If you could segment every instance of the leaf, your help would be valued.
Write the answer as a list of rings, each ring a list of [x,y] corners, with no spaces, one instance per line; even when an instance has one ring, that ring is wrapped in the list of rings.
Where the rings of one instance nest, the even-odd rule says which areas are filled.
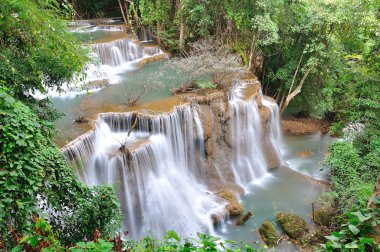
[[[29,236],[27,235],[18,243],[23,244],[28,241],[29,241]]]
[[[78,242],[77,245],[78,247],[83,248],[85,249],[86,247],[86,243],[84,242]]]
[[[168,237],[171,238],[172,238],[177,241],[180,242],[180,239],[177,234],[174,230],[169,230],[167,233]]]
[[[69,250],[73,252],[84,252],[84,250],[80,248],[70,248]]]
[[[39,236],[34,236],[30,237],[30,241],[29,239],[30,244],[33,248],[37,246],[35,245],[37,245],[39,240],[38,237]]]
[[[206,235],[202,233],[197,232],[197,236],[202,240],[206,239]]]
[[[355,235],[357,235],[360,231],[357,227],[353,225],[350,225],[348,226],[351,232]]]
[[[380,197],[374,197],[373,199],[373,203],[378,206],[380,205]]]
[[[23,250],[23,246],[21,245],[15,247],[10,251],[13,252],[18,252]]]
[[[372,215],[368,213],[363,215],[362,212],[358,211],[359,212],[353,212],[352,214],[358,217],[359,221],[362,222],[366,221],[367,220],[372,218]]]
[[[207,236],[207,241],[210,242],[214,242],[220,240],[220,238],[219,237],[211,236]]]
[[[373,244],[374,243],[374,239],[372,238],[362,237],[364,238],[360,238],[360,243],[363,244]]]
[[[356,242],[357,241],[352,241],[354,242],[349,243],[344,246],[344,248],[353,249],[358,248],[358,246]]]
[[[339,241],[339,238],[335,236],[325,236],[326,239],[332,241],[332,242],[337,241]]]

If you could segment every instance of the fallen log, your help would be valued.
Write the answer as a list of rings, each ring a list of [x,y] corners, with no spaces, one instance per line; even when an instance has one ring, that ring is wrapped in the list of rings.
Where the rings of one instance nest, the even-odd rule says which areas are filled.
[[[238,225],[242,225],[250,219],[253,215],[253,213],[249,211],[250,212],[248,212],[243,216],[237,220],[236,220],[235,224]]]

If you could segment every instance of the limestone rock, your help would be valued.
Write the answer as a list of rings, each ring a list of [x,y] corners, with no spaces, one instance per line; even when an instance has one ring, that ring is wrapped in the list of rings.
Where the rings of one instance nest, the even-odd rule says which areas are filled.
[[[307,225],[305,221],[301,218],[298,216],[294,214],[284,213],[278,213],[276,217],[277,221],[281,224],[281,226],[284,231],[290,238],[297,239],[301,238],[306,232],[307,230]]]
[[[223,191],[218,193],[218,196],[228,202],[226,208],[229,213],[230,216],[236,216],[241,214],[245,211],[244,210],[243,206],[242,206],[234,195],[234,194],[228,191]]]
[[[267,221],[265,221],[259,228],[258,230],[262,239],[267,245],[271,247],[274,246],[279,239],[279,236],[276,231],[274,226],[271,222]]]

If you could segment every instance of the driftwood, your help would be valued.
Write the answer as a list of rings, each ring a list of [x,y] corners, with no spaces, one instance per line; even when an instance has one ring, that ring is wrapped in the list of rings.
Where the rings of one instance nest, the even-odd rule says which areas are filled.
[[[249,211],[250,212],[248,212],[243,216],[237,220],[236,220],[235,224],[238,225],[242,225],[250,219],[253,215],[253,213]]]
[[[172,88],[171,91],[173,95],[184,93],[188,93],[193,92],[197,89],[196,84],[195,82],[191,82],[190,84],[185,83],[176,88]]]

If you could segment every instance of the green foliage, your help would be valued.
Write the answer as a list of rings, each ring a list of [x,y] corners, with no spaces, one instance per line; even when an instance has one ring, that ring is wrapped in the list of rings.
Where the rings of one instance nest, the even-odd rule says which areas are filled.
[[[148,236],[141,240],[137,242],[132,240],[128,240],[126,246],[130,251],[135,252],[146,252],[155,251],[159,252],[164,251],[179,251],[186,252],[184,251],[207,252],[216,252],[220,251],[229,252],[248,252],[259,251],[252,248],[252,246],[243,244],[228,240],[223,241],[222,242],[220,238],[203,234],[201,233],[197,233],[197,238],[187,239],[183,239],[177,234],[172,230],[167,232],[167,236],[166,236],[161,240],[157,240],[152,238]]]
[[[30,234],[28,234],[23,237],[18,241],[18,245],[13,248],[10,252],[15,252],[27,250],[28,251],[32,249],[33,251],[52,252],[62,252],[66,251],[81,252],[107,252],[112,251],[114,246],[113,242],[107,242],[106,240],[99,238],[93,241],[85,242],[79,242],[75,244],[77,245],[67,249],[66,247],[62,246],[61,242],[58,238],[58,232],[54,231],[51,225],[43,218],[38,218]]]
[[[49,209],[49,218],[52,225],[61,232],[61,239],[65,242],[71,242],[88,237],[97,227],[105,236],[113,234],[120,226],[120,211],[119,204],[112,188],[108,187],[103,187],[91,189],[81,183],[74,172],[69,168],[56,145],[52,143],[51,139],[53,132],[52,124],[41,120],[26,106],[7,95],[4,91],[0,90],[0,189],[1,193],[0,202],[0,234],[6,242],[11,242],[9,225],[22,234],[31,228],[33,215]]]
[[[108,14],[107,11],[110,8],[114,7],[118,7],[118,5],[116,1],[112,0],[71,0],[72,4],[80,18],[100,18],[104,17]],[[118,12],[118,16],[122,14]]]
[[[88,59],[87,53],[80,45],[77,39],[68,31],[66,22],[61,19],[70,14],[71,8],[65,1],[47,0],[48,1],[37,0],[33,1],[25,0],[5,0],[0,2],[0,86],[7,87],[11,95],[28,103],[32,103],[37,106],[40,104],[30,97],[30,93],[38,91],[44,93],[49,88],[56,88],[60,90],[65,81],[71,79],[74,73],[78,73]]]
[[[216,84],[211,81],[201,81],[197,82],[197,87],[201,89],[214,89],[218,86]]]
[[[102,239],[98,239],[96,242],[92,241],[88,242],[78,242],[75,247],[70,248],[69,251],[76,252],[108,252],[113,251],[113,243],[111,242],[107,242],[107,241]]]
[[[328,242],[323,245],[324,251],[380,251],[380,245],[375,243],[375,240],[371,235],[375,234],[374,227],[380,224],[380,210],[373,208],[363,208],[362,210],[356,211],[352,211],[346,214],[347,216],[347,222],[342,225],[338,231],[333,232],[330,236],[326,236]],[[380,198],[376,197],[374,200],[375,205],[379,206]]]
[[[344,212],[349,210],[354,207],[365,207],[372,194],[374,187],[373,176],[370,181],[364,179],[369,173],[376,178],[378,174],[370,170],[363,170],[363,161],[358,154],[352,143],[345,141],[339,141],[341,142],[336,142],[330,146],[329,154],[326,160],[327,164],[331,167],[331,177],[333,189],[336,194],[339,208]]]

